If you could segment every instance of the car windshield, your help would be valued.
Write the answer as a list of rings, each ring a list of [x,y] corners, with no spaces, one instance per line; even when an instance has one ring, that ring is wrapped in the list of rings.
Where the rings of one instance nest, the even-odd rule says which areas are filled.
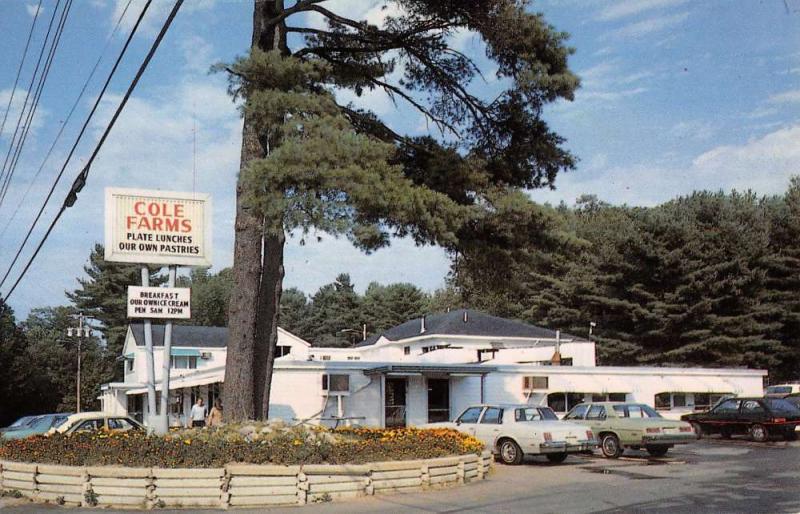
[[[770,409],[775,413],[785,414],[795,416],[800,416],[800,409],[792,403],[784,399],[771,399],[769,398],[764,400]]]
[[[662,416],[652,408],[644,404],[626,404],[624,405],[615,405],[613,408],[618,417],[631,418],[661,418]]]

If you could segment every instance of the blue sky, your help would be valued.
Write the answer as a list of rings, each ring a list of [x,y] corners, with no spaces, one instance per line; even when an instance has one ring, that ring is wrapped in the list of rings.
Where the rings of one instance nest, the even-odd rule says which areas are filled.
[[[607,202],[650,206],[696,189],[750,189],[765,194],[782,193],[791,175],[800,171],[800,0],[729,1],[647,0],[610,1],[550,0],[532,3],[557,29],[569,32],[576,51],[569,64],[584,82],[574,101],[548,106],[545,116],[581,160],[576,170],[558,177],[556,191],[532,191],[536,201],[571,204],[580,194],[595,194]],[[210,192],[214,199],[214,260],[216,269],[232,264],[234,189],[238,163],[241,121],[226,93],[224,76],[206,74],[210,64],[231,59],[247,50],[251,32],[252,2],[232,0],[188,0],[93,167],[88,184],[75,207],[67,211],[10,303],[22,317],[32,307],[65,303],[64,291],[74,289],[93,243],[102,241],[103,188],[111,186]],[[143,1],[134,0],[89,89],[37,181],[31,181],[127,1],[81,0],[75,2],[28,140],[5,203],[0,212],[0,253],[0,272],[4,272],[68,150]],[[370,256],[362,255],[346,242],[323,236],[322,243],[289,241],[285,287],[297,286],[310,293],[342,271],[350,273],[359,290],[371,282],[409,281],[429,291],[442,286],[449,266],[445,254],[436,248],[418,248],[404,239]],[[77,174],[171,6],[168,0],[156,0],[88,134],[54,196],[60,200]],[[4,0],[0,4],[0,113],[4,112],[36,4],[35,0]],[[398,130],[415,134],[429,130],[424,120],[405,104],[394,105],[384,94],[372,93],[360,98],[345,97],[374,110]],[[331,10],[379,23],[394,7],[383,9],[374,1],[330,0]],[[456,34],[454,44],[483,63],[480,39],[470,33]],[[4,157],[16,119],[14,107],[0,141],[0,158]],[[19,108],[32,69],[30,57],[13,102]],[[43,0],[39,29],[48,21],[56,0]],[[488,92],[495,86],[491,81],[474,85],[477,92]],[[38,51],[44,31],[38,30],[31,46]],[[55,201],[42,220],[49,222],[59,205]],[[297,21],[317,24],[318,18]]]

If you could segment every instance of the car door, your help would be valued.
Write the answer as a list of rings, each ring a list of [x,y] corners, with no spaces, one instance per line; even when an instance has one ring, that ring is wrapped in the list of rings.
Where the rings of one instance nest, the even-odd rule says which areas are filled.
[[[706,422],[712,425],[719,431],[731,430],[735,430],[739,421],[739,413],[741,401],[737,399],[729,399],[723,401],[707,414]]]
[[[466,409],[457,419],[455,423],[458,430],[474,436],[476,435],[476,428],[481,414],[483,410],[483,406],[474,406]]]
[[[597,404],[592,404],[588,409],[585,416],[586,424],[592,429],[594,433],[599,433],[606,423],[607,415],[605,406]]]
[[[756,423],[763,423],[766,419],[768,414],[766,409],[760,401],[756,400],[743,400],[741,403],[738,420],[739,422],[739,431],[747,430],[751,426]]]
[[[564,417],[563,420],[588,425],[590,424],[585,421],[585,416],[591,404],[579,404],[571,409]]]
[[[504,409],[496,407],[487,407],[484,411],[478,423],[475,428],[475,436],[490,448],[494,447],[495,441],[500,434],[502,426]]]

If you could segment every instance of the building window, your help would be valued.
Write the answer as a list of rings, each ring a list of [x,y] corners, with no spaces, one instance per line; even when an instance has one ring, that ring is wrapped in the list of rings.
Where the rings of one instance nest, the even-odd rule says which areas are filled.
[[[329,355],[323,355],[322,357],[321,355],[321,360],[324,361],[329,361],[331,360],[331,356]]]
[[[171,356],[170,360],[172,369],[197,369],[197,356]]]
[[[344,393],[349,392],[349,375],[345,374],[322,374],[322,390],[332,393]]]
[[[655,395],[654,403],[657,410],[667,410],[671,409],[671,404],[670,393],[660,393]]]
[[[134,359],[126,359],[125,362],[125,366],[126,372],[130,372],[129,373],[134,371]]]
[[[410,355],[411,351],[411,350],[410,346],[404,346],[404,355]]]
[[[291,346],[285,345],[277,345],[276,348],[275,353],[275,357],[278,358],[283,357],[290,354],[291,352]]]
[[[686,405],[686,395],[681,393],[673,393],[672,396],[672,404],[673,408],[678,407],[685,407]]]
[[[547,404],[554,412],[566,412],[575,406],[584,402],[585,393],[562,393],[551,393],[547,395]]]
[[[360,356],[347,356],[347,360],[352,361],[356,361],[360,360]]]
[[[548,385],[549,381],[547,376],[523,376],[523,390],[527,391],[536,390],[544,390],[548,389]]]
[[[562,358],[560,362],[560,365],[563,366],[572,366],[573,364],[573,358],[569,357],[565,358]]]
[[[682,408],[688,405],[686,393],[674,393],[664,392],[656,395],[654,402],[656,410],[668,410],[676,408]],[[703,403],[708,403],[708,394],[703,398],[700,393],[695,393],[695,404],[696,406],[699,399]]]
[[[592,402],[603,402],[607,401],[614,402],[626,402],[626,393],[592,393]]]

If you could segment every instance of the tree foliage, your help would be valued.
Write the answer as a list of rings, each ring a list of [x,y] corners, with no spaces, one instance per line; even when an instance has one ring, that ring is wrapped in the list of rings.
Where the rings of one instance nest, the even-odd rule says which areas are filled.
[[[501,315],[517,317],[530,322],[588,336],[589,324],[596,323],[592,337],[597,341],[602,364],[642,364],[713,366],[743,366],[769,369],[776,379],[797,378],[800,343],[800,305],[796,293],[800,278],[800,217],[800,182],[795,178],[784,196],[759,197],[751,193],[723,193],[699,192],[648,209],[606,205],[592,197],[582,198],[574,209],[542,207],[543,227],[531,233],[514,233],[529,243],[488,251],[483,242],[468,248],[453,265],[454,280],[469,305]],[[507,230],[521,226],[519,218],[511,218]]]

